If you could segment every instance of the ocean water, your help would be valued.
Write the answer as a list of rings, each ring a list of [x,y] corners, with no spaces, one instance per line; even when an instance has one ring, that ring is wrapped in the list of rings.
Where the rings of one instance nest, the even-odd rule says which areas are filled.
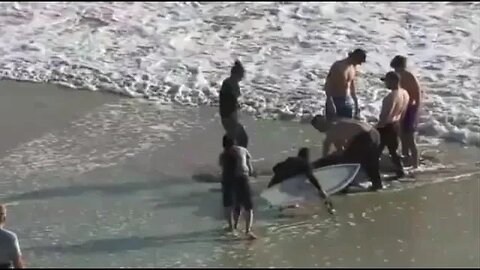
[[[242,84],[242,109],[256,117],[306,120],[323,110],[324,99],[323,84],[330,65],[356,47],[365,48],[368,52],[367,63],[359,68],[358,89],[363,118],[374,123],[378,115],[382,99],[386,92],[379,79],[389,68],[389,61],[396,54],[408,55],[410,68],[418,75],[425,95],[425,106],[421,114],[419,131],[426,142],[442,139],[480,146],[480,114],[478,84],[480,78],[480,3],[407,3],[338,3],[290,2],[234,3],[195,2],[155,3],[128,2],[114,3],[55,3],[1,2],[0,7],[0,72],[1,78],[59,84],[73,88],[116,92],[127,96],[157,100],[163,104],[177,103],[187,106],[217,105],[220,82],[227,76],[234,59],[242,59],[247,71],[246,78]]]

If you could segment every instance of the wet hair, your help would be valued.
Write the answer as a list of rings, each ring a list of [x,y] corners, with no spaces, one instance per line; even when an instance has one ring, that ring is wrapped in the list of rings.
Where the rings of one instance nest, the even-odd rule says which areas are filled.
[[[396,68],[406,68],[407,58],[403,56],[399,55],[397,55],[391,60],[390,64],[390,68],[391,67],[395,69]]]
[[[358,48],[353,51],[354,52],[349,53],[349,57],[353,57],[357,59],[362,62],[362,63],[366,61],[366,51],[364,49]]]
[[[236,60],[234,63],[234,64],[231,69],[231,74],[242,74],[246,71],[245,70],[242,64],[239,60]]]
[[[222,139],[222,144],[223,148],[228,148],[232,147],[235,143],[233,139],[232,140],[229,136],[225,135],[224,135]]]
[[[388,72],[385,76],[386,77],[381,78],[382,81],[390,81],[398,83],[400,82],[400,75],[397,73],[393,71]]]
[[[299,148],[298,157],[300,157],[306,159],[308,159],[309,153],[309,149],[305,147],[304,147],[300,149]]]

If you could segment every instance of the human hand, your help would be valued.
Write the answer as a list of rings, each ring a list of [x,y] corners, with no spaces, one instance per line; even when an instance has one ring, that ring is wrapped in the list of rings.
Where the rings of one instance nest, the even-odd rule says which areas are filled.
[[[336,213],[336,210],[334,208],[332,203],[330,199],[326,199],[324,203],[326,208],[327,208],[327,210],[331,215],[332,213],[332,215]]]

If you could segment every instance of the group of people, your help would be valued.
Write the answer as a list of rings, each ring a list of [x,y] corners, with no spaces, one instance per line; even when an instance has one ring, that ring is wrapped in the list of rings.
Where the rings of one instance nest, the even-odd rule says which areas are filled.
[[[366,62],[366,52],[362,49],[356,49],[344,59],[335,62],[331,67],[326,79],[324,90],[326,94],[325,114],[315,116],[311,122],[312,126],[319,131],[327,134],[323,144],[323,156],[312,163],[309,159],[309,148],[301,148],[297,157],[291,157],[273,167],[274,174],[268,186],[278,184],[294,175],[305,174],[314,187],[318,190],[319,196],[325,200],[325,204],[330,213],[334,212],[332,204],[313,174],[313,169],[341,163],[359,163],[367,174],[372,184],[370,190],[374,191],[382,188],[379,163],[382,152],[387,147],[396,171],[397,178],[405,175],[401,157],[396,153],[401,140],[403,159],[416,168],[419,164],[418,153],[415,141],[415,134],[422,97],[418,80],[407,68],[407,57],[396,55],[389,64],[394,69],[381,78],[390,92],[384,97],[378,123],[374,126],[360,120],[360,112],[356,89],[356,67]],[[235,233],[242,207],[247,213],[246,232],[250,238],[256,238],[251,229],[253,214],[253,207],[248,177],[254,175],[248,150],[248,136],[238,117],[240,89],[239,82],[244,78],[245,70],[238,59],[232,68],[230,77],[224,80],[220,92],[220,110],[221,122],[226,134],[222,137],[224,150],[220,156],[220,164],[222,168],[222,183],[223,203],[230,230]],[[336,151],[329,151],[333,145]]]

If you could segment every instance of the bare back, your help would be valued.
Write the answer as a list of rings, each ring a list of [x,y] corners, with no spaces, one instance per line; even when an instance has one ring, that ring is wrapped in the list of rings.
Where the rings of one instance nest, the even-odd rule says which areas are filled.
[[[336,61],[331,67],[325,83],[325,89],[327,96],[336,97],[344,97],[350,95],[350,86],[352,82],[355,78],[356,74],[355,66],[351,64],[345,59],[344,60]]]
[[[413,105],[418,105],[417,106],[421,104],[421,92],[418,80],[417,79],[412,73],[406,70],[403,70],[399,72],[400,76],[400,86],[408,92],[410,99],[409,105]]]
[[[373,127],[367,123],[356,120],[355,119],[339,118],[329,129],[326,135],[328,140],[332,142],[337,145],[346,145],[356,136],[361,133],[370,131]]]

